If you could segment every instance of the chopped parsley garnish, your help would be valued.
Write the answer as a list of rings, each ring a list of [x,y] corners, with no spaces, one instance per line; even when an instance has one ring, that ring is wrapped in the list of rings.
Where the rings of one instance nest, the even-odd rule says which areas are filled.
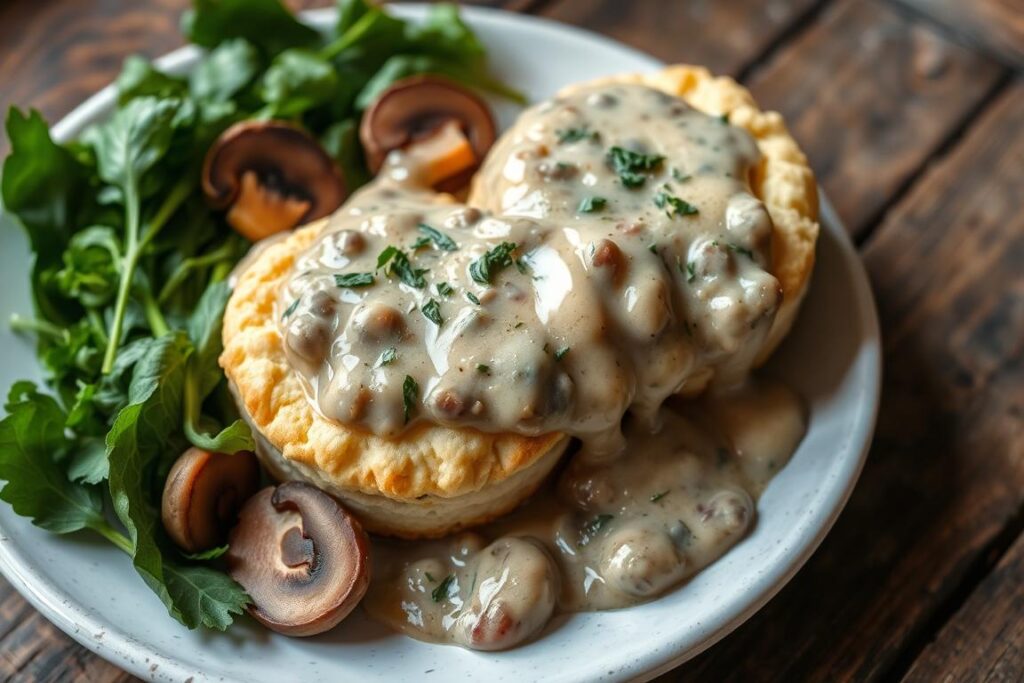
[[[666,210],[666,215],[670,217],[695,215],[700,211],[693,205],[680,198],[673,195],[662,189],[655,195],[654,200],[655,205]]]
[[[388,347],[382,352],[377,361],[376,366],[379,367],[385,366],[394,361],[397,357],[397,352],[396,348],[392,346],[393,347]]]
[[[520,321],[514,327],[514,329],[518,329],[524,327],[525,323]]]
[[[618,146],[613,146],[606,155],[606,162],[617,175],[624,186],[628,188],[636,188],[642,186],[645,182],[648,174],[657,169],[664,160],[665,156],[657,155],[649,155],[632,151]]]
[[[594,141],[600,140],[600,135],[597,131],[592,132],[585,126],[580,127],[575,127],[556,131],[558,144],[565,144],[575,142],[589,138]]]
[[[476,370],[482,374],[490,374],[490,367],[485,364],[476,364]]]
[[[467,292],[466,297],[470,302],[477,305],[481,304],[480,300],[471,292]]]
[[[439,305],[437,301],[431,298],[426,304],[421,307],[421,311],[425,317],[439,327],[443,324],[443,319],[441,315]]]
[[[300,303],[300,299],[295,299],[284,311],[282,315],[282,320],[287,318],[294,313]]]
[[[754,254],[750,249],[734,243],[728,243],[727,248],[732,251],[746,256],[752,260],[754,259]]]
[[[583,213],[591,213],[598,212],[604,209],[607,204],[607,199],[599,196],[585,197],[580,203],[578,207],[578,212]]]
[[[419,236],[416,240],[411,246],[410,249],[414,252],[429,245],[431,242],[429,238],[423,236]]]
[[[448,574],[441,582],[431,593],[432,602],[439,603],[450,597],[450,588],[455,579],[454,574]]]
[[[657,255],[658,253],[658,247],[657,245],[652,243],[648,246],[648,250],[653,254]]]
[[[418,226],[419,231],[423,233],[427,239],[433,242],[437,248],[446,251],[454,251],[458,249],[457,243],[447,235],[432,227],[421,222]]]
[[[448,297],[455,291],[448,282],[441,282],[436,284],[436,289],[439,296]]]
[[[694,262],[691,261],[686,264],[686,273],[687,277],[686,282],[689,284],[693,283],[696,277],[695,266]]]
[[[407,424],[415,410],[416,404],[419,399],[419,384],[410,376],[406,375],[403,385],[404,421]]]
[[[393,246],[387,246],[379,255],[377,261],[377,269],[385,268],[385,273],[397,276],[405,284],[420,289],[426,286],[426,282],[422,276],[428,270],[413,268],[405,252]]]
[[[430,572],[424,572],[426,578],[432,583],[436,583],[436,579],[434,578]]]
[[[656,502],[658,501],[670,492],[667,490],[659,493],[655,494],[650,497],[650,502]]]
[[[337,286],[339,287],[352,288],[370,286],[374,284],[375,279],[372,273],[350,273],[346,274],[335,274],[334,278]]]
[[[591,521],[584,526],[578,545],[583,546],[587,545],[599,531],[601,531],[615,516],[611,514],[599,514]]]
[[[730,113],[723,113],[718,117],[720,122],[724,124],[729,124]]]
[[[473,280],[482,285],[489,285],[493,276],[503,268],[512,264],[513,260],[511,254],[518,246],[513,242],[502,242],[471,263],[469,267],[469,273]]]
[[[685,175],[677,168],[672,168],[671,172],[672,178],[678,182],[684,182],[688,181],[693,177],[690,175]]]
[[[554,356],[555,360],[558,361],[562,360],[570,351],[570,346],[565,346],[555,351]]]

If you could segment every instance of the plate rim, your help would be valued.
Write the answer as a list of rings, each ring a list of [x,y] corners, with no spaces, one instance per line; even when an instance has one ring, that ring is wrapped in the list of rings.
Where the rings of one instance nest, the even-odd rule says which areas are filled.
[[[743,608],[723,619],[695,645],[669,656],[655,650],[632,662],[624,662],[616,678],[647,680],[670,670],[706,651],[738,628],[780,592],[814,554],[841,514],[859,479],[872,443],[879,409],[882,384],[882,349],[877,307],[864,265],[834,208],[819,187],[820,223],[836,233],[835,246],[850,271],[849,285],[858,304],[858,322],[864,326],[859,353],[866,357],[864,398],[857,406],[864,414],[850,440],[859,446],[857,457],[849,462],[843,486],[830,497],[828,515],[817,527],[812,537],[803,541],[801,551],[784,561],[770,565],[757,583],[763,586]],[[84,610],[73,595],[57,586],[47,574],[34,572],[22,550],[10,541],[0,521],[0,572],[33,607],[75,641],[104,659],[140,677],[179,679],[205,674],[136,640],[131,633]],[[630,53],[656,67],[665,64],[645,53],[601,34],[546,18],[487,7],[463,6],[460,10],[467,19],[493,17],[529,24],[536,29],[568,34]],[[66,142],[116,102],[116,87],[112,82],[83,101],[51,127],[51,134],[58,142]],[[152,60],[156,66],[172,73],[184,73],[204,51],[193,45],[186,45]],[[337,14],[333,7],[302,11],[302,18],[313,25],[326,26]],[[397,14],[415,16],[427,8],[422,2],[388,7]]]

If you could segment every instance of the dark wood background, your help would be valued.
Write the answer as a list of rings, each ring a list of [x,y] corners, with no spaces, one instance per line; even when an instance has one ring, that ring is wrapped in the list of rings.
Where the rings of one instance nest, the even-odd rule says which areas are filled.
[[[612,36],[666,60],[697,63],[740,78],[764,106],[783,112],[861,251],[877,298],[884,336],[885,382],[877,433],[866,469],[850,502],[821,548],[779,596],[730,637],[665,678],[701,681],[823,680],[1024,681],[1024,76],[1024,0],[490,0],[489,4],[547,16]],[[176,19],[188,0],[7,0],[0,4],[0,106],[33,106],[54,121],[114,77],[127,54],[159,55],[181,44]],[[0,677],[15,680],[123,680],[131,677],[83,649],[30,608],[11,587],[0,579]]]

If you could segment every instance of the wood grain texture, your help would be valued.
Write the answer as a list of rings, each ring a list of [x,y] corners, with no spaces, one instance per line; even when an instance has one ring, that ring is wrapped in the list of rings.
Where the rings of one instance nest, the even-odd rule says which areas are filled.
[[[603,33],[668,62],[682,62],[704,65],[718,73],[735,74],[755,60],[800,17],[818,4],[820,0],[692,0],[667,2],[663,0],[563,0],[544,8],[542,15]]]
[[[1024,68],[1024,3],[1020,0],[894,0],[932,19],[969,42],[979,45],[996,57],[1017,68]]]
[[[987,571],[988,549],[1024,506],[1024,267],[1024,216],[1019,207],[1024,174],[1024,83],[1017,83],[1000,97],[949,155],[933,166],[886,218],[863,253],[878,302],[885,344],[883,399],[873,449],[850,503],[821,548],[787,588],[735,634],[682,670],[686,680],[882,680],[931,636],[935,620],[968,583]]]
[[[992,573],[982,582],[963,607],[942,630],[935,641],[928,646],[904,679],[909,683],[927,683],[935,681],[1018,681],[1024,679],[1024,591],[1024,535],[1017,541]]]
[[[931,154],[969,118],[1003,74],[1002,66],[939,35],[932,26],[912,19],[875,0],[840,0],[831,5],[820,20],[775,55],[774,59],[752,73],[749,84],[762,106],[779,110],[808,154],[819,180],[854,236],[863,232]]]

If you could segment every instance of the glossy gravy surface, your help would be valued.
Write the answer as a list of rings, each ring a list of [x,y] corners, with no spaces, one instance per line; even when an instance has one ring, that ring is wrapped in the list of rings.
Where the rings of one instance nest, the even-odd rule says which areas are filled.
[[[755,500],[773,474],[785,464],[806,430],[801,400],[782,384],[746,378],[782,301],[778,281],[770,273],[772,219],[748,186],[760,155],[748,133],[656,90],[631,84],[587,88],[530,108],[492,151],[477,178],[470,207],[426,190],[401,153],[393,154],[378,179],[352,197],[300,259],[279,297],[277,314],[289,361],[302,380],[312,405],[325,417],[385,435],[397,435],[416,419],[495,432],[572,434],[583,443],[552,484],[514,514],[475,532],[436,542],[375,541],[375,575],[364,605],[373,617],[417,638],[481,649],[505,649],[535,635],[555,612],[619,608],[654,598],[721,556],[748,531],[755,518]],[[698,394],[711,384],[710,394],[688,402],[672,396]]]
[[[750,192],[748,180],[760,156],[747,132],[691,108],[681,100],[640,85],[611,85],[589,89],[530,108],[493,151],[479,174],[477,198],[485,209],[460,205],[423,188],[401,154],[394,154],[376,181],[354,195],[295,266],[293,276],[280,293],[278,314],[288,356],[321,415],[384,435],[394,435],[419,419],[456,427],[526,434],[565,432],[582,439],[586,453],[609,457],[622,451],[621,420],[627,410],[650,429],[655,427],[658,409],[670,394],[700,391],[712,376],[724,384],[743,379],[773,320],[781,299],[778,281],[769,272],[772,223],[763,205]]]

